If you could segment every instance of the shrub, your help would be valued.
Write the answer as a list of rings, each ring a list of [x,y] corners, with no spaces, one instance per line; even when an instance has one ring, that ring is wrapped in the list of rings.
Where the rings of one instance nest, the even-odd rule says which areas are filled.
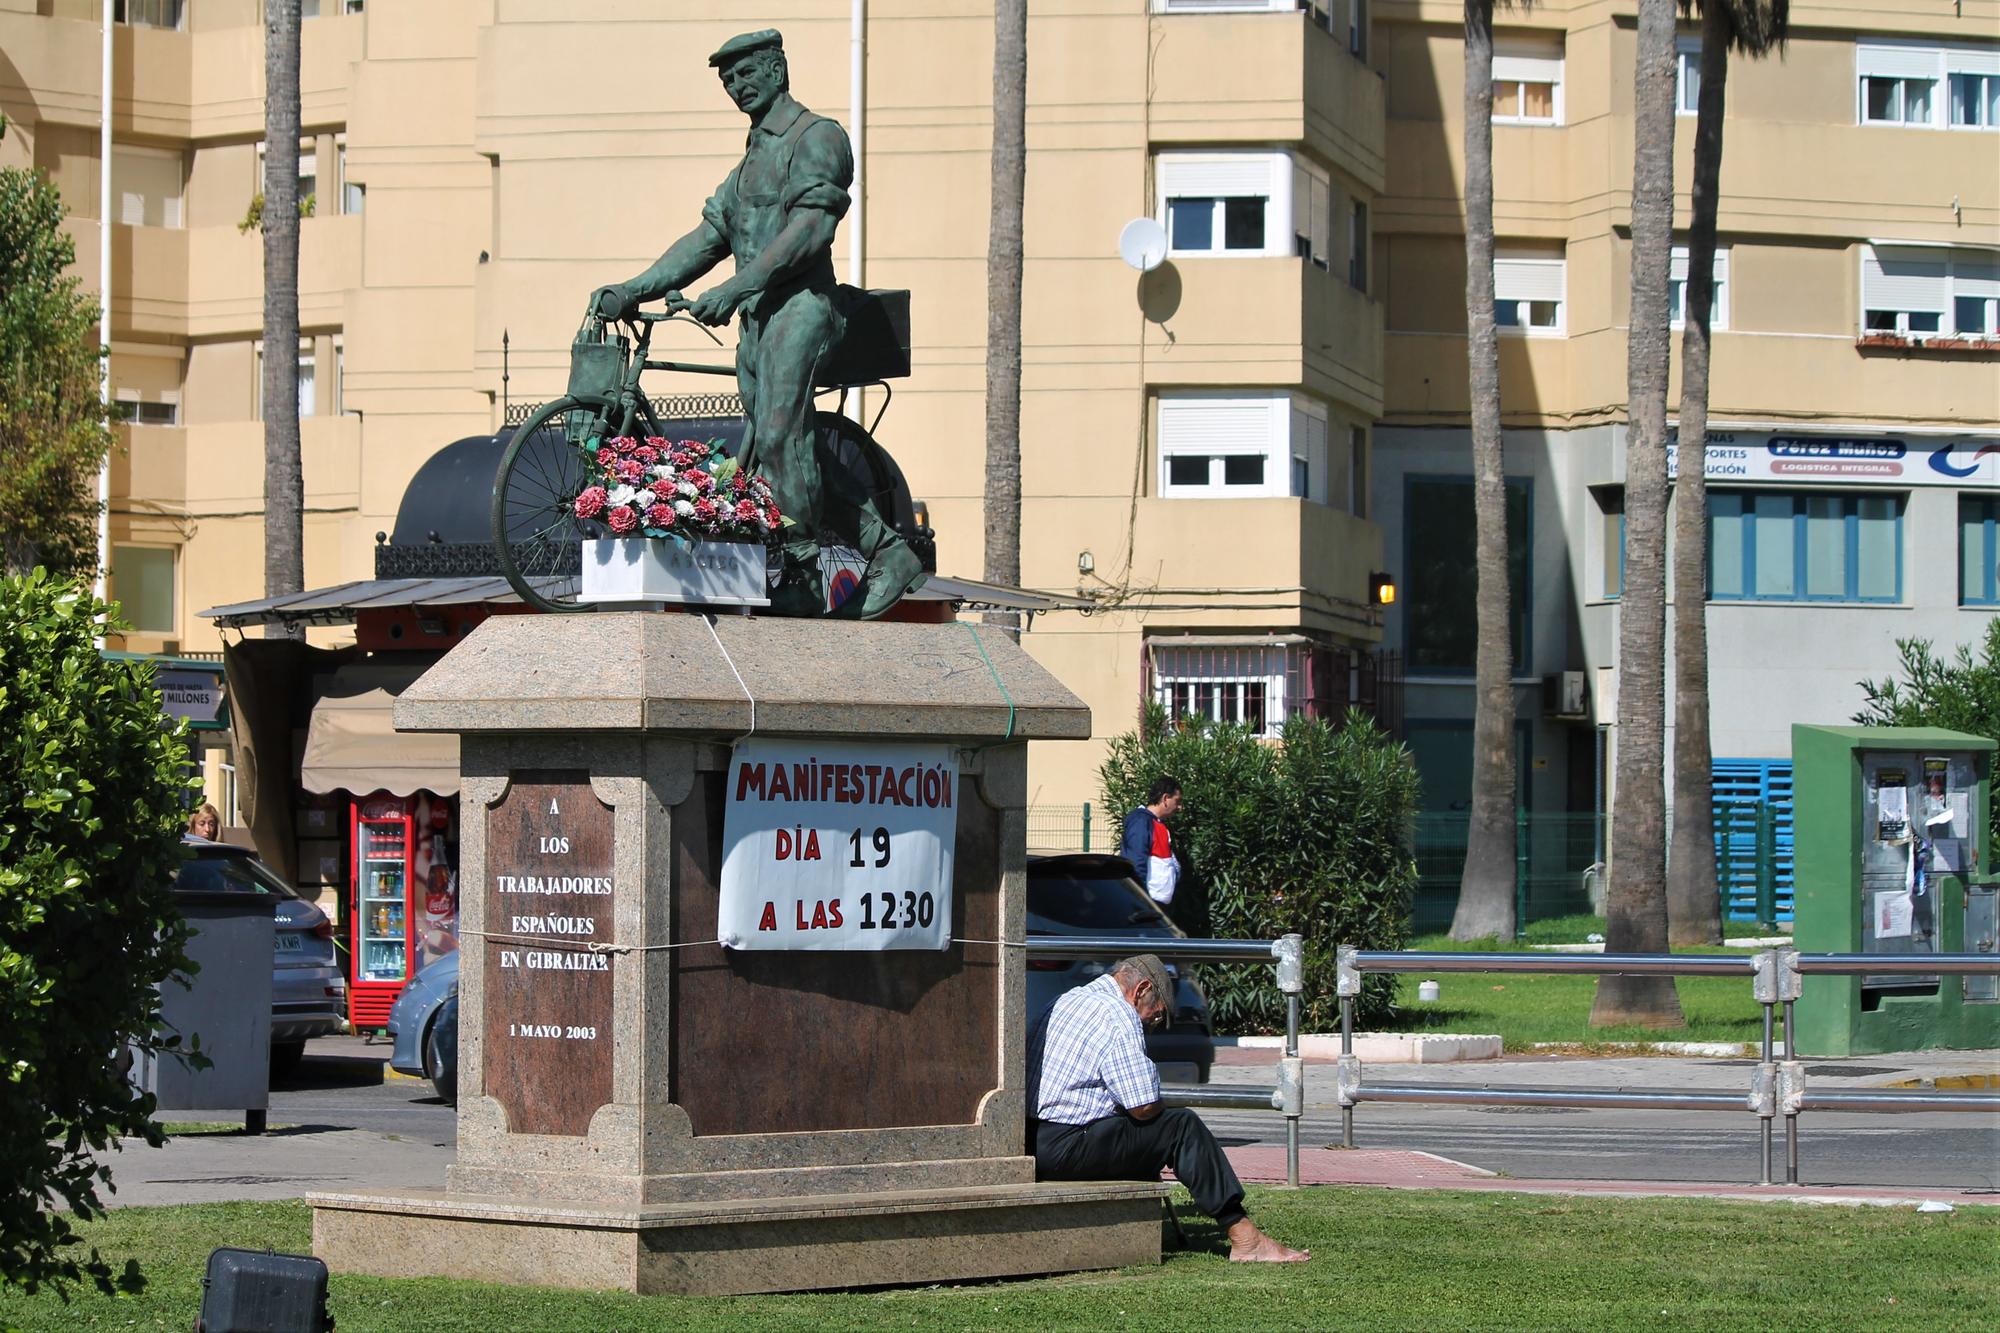
[[[1867,706],[1852,719],[1858,724],[1872,726],[1935,727],[1965,732],[2000,741],[2000,616],[1988,620],[1977,658],[1971,645],[1960,644],[1950,658],[1937,655],[1927,639],[1897,639],[1903,678],[1860,682]],[[2000,839],[2000,798],[1991,805],[1991,837]]]
[[[1294,718],[1285,725],[1280,746],[1269,745],[1240,726],[1170,724],[1162,710],[1149,706],[1137,731],[1115,738],[1100,773],[1106,810],[1119,814],[1138,806],[1153,778],[1170,773],[1183,785],[1184,805],[1169,824],[1184,874],[1170,913],[1189,934],[1233,938],[1270,938],[1295,931],[1306,941],[1303,1031],[1328,1031],[1338,1026],[1335,950],[1342,943],[1379,951],[1403,948],[1416,874],[1409,841],[1419,782],[1405,749],[1356,709],[1337,730],[1319,719]],[[1283,1031],[1284,1007],[1267,971],[1236,966],[1199,969],[1218,1029],[1237,1033]],[[1378,1024],[1393,1012],[1394,977],[1366,978],[1357,1017]]]
[[[70,1221],[102,1214],[99,1186],[110,1189],[110,1168],[97,1160],[123,1136],[158,1145],[164,1137],[149,1116],[154,1099],[134,1092],[116,1066],[117,1052],[132,1037],[146,1050],[172,1051],[179,1040],[158,1035],[159,988],[174,972],[186,970],[186,928],[173,908],[167,885],[180,859],[187,753],[177,728],[166,727],[149,666],[104,659],[93,640],[101,630],[118,631],[113,609],[39,569],[24,577],[0,579],[0,1067],[0,1280],[32,1290],[88,1279],[106,1291],[140,1286],[135,1262],[116,1275],[94,1248],[82,1255]]]

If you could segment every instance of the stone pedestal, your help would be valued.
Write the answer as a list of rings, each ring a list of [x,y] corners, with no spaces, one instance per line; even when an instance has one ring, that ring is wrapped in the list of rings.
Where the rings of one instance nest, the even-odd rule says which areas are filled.
[[[1157,1262],[1163,1188],[1155,1184],[1037,1184],[1024,1145],[1024,973],[1022,952],[995,943],[1023,938],[1026,740],[1087,738],[1089,712],[1002,633],[960,624],[918,626],[607,613],[491,618],[397,701],[398,727],[461,735],[459,1154],[444,1191],[313,1195],[315,1249],[335,1270],[704,1294],[963,1279]],[[715,943],[730,745],[751,735],[812,740],[943,741],[955,748],[957,772],[949,947],[941,951],[744,952]]]

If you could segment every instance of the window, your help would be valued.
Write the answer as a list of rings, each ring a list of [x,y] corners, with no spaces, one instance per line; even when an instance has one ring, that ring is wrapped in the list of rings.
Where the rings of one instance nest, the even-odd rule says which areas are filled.
[[[1292,201],[1294,244],[1297,255],[1324,270],[1330,267],[1332,192],[1329,180],[1304,163],[1294,162],[1292,174]]]
[[[1495,258],[1494,271],[1496,322],[1501,331],[1528,334],[1560,334],[1564,328],[1564,311],[1566,280],[1564,257],[1538,253],[1505,255]]]
[[[1563,52],[1559,44],[1496,42],[1493,59],[1493,123],[1557,125],[1562,123]]]
[[[1962,495],[1959,500],[1961,583],[1960,602],[1965,605],[2000,606],[2000,497]]]
[[[184,0],[115,0],[113,17],[115,23],[138,27],[147,27],[172,30],[181,30],[184,18]]]
[[[111,594],[122,606],[126,620],[140,633],[171,634],[176,631],[175,600],[176,549],[172,548],[120,545],[112,548]]]
[[[1367,57],[1367,0],[1348,0],[1347,12],[1348,20],[1347,39],[1349,52],[1357,58],[1365,61]]]
[[[141,400],[121,393],[117,401],[127,423],[137,426],[176,426],[178,422],[178,405],[176,401]]]
[[[1367,501],[1367,428],[1360,426],[1350,426],[1348,433],[1348,482],[1346,502],[1346,511],[1357,517],[1366,517]]]
[[[183,226],[183,156],[176,151],[118,145],[113,150],[112,184],[117,196],[117,220],[121,225],[177,228]]]
[[[305,337],[300,340],[298,364],[299,416],[305,418],[315,414],[316,400],[316,361],[313,338]],[[261,342],[254,345],[254,417],[259,420],[263,419],[263,350]]]
[[[1860,124],[1967,130],[2000,130],[2000,46],[1929,46],[1899,43],[1857,45],[1857,117]]]
[[[1901,598],[1901,494],[1862,495],[1764,491],[1730,492],[1710,492],[1710,596],[1712,600],[1895,602]]]
[[[1168,154],[1158,157],[1159,216],[1168,230],[1169,255],[1275,256],[1297,254],[1296,215],[1290,197],[1294,176],[1292,159],[1285,153]]]
[[[346,15],[356,15],[365,12],[365,0],[301,0],[301,18],[314,18],[323,16]]]
[[[1672,327],[1684,328],[1686,316],[1686,302],[1688,267],[1688,246],[1674,246],[1671,252],[1669,297]],[[1728,326],[1727,282],[1728,278],[1728,249],[1718,246],[1714,256],[1710,309],[1710,328],[1725,330]]]
[[[1197,641],[1186,643],[1149,642],[1146,648],[1151,697],[1173,717],[1243,725],[1259,736],[1278,737],[1287,718],[1308,708],[1311,647],[1302,643],[1225,642],[1206,646]]]
[[[1324,406],[1305,396],[1280,393],[1226,396],[1203,394],[1163,395],[1159,401],[1158,434],[1160,461],[1158,495],[1173,498],[1299,497],[1326,502],[1327,417]]]
[[[1931,337],[1989,338],[2000,334],[2000,252],[1916,246],[1862,247],[1862,333],[1922,338]]]
[[[1700,40],[1683,38],[1677,41],[1676,83],[1676,109],[1678,115],[1693,116],[1698,114],[1701,74]]]
[[[1349,227],[1348,281],[1357,291],[1366,292],[1368,283],[1369,226],[1367,205],[1358,199],[1350,202]]]
[[[1601,597],[1607,601],[1622,598],[1625,569],[1625,518],[1623,512],[1623,490],[1604,490],[1596,493],[1600,520],[1599,562],[1602,575]]]
[[[365,210],[365,188],[361,183],[350,180],[347,173],[347,149],[343,138],[336,140],[337,166],[340,194],[340,212],[344,215],[362,215]]]
[[[1404,512],[1406,592],[1404,618],[1406,662],[1411,673],[1462,674],[1473,671],[1476,649],[1475,597],[1477,561],[1473,483],[1471,478],[1412,475],[1406,479]],[[1513,662],[1521,670],[1529,661],[1528,623],[1530,599],[1529,575],[1531,479],[1510,477],[1506,480],[1508,560]]]

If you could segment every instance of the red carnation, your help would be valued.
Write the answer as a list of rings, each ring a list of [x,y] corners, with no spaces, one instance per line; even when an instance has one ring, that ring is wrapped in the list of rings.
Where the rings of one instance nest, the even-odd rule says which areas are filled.
[[[630,454],[638,447],[637,442],[633,437],[621,436],[613,439],[609,442],[612,448],[619,454]]]
[[[595,454],[596,460],[599,466],[609,469],[613,464],[616,458],[614,451],[607,447],[600,447]]]
[[[665,437],[657,436],[647,436],[644,443],[658,452],[669,448],[669,442]]]
[[[766,508],[766,518],[769,526],[774,529],[780,526],[782,518],[778,507],[773,503]]]
[[[677,515],[669,503],[655,503],[647,509],[645,516],[646,522],[649,526],[657,528],[669,528],[676,522]]]
[[[574,514],[579,519],[589,519],[595,517],[603,511],[606,503],[607,493],[604,487],[593,485],[581,491],[574,501]]]
[[[614,533],[630,533],[639,526],[639,515],[631,505],[621,505],[606,511],[605,521]]]
[[[627,457],[617,459],[611,469],[618,480],[630,484],[636,484],[644,478],[644,465],[636,458]]]
[[[754,502],[746,498],[738,501],[734,508],[735,517],[744,521],[754,521],[758,515],[758,508]]]
[[[657,450],[647,445],[641,445],[634,451],[634,456],[643,464],[650,466],[657,461],[659,454]]]
[[[713,500],[704,497],[695,501],[693,507],[693,517],[698,521],[705,523],[713,521],[717,515],[717,507]]]

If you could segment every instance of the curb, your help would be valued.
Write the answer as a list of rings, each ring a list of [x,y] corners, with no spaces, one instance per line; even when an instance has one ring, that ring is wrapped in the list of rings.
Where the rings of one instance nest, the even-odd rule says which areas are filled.
[[[1502,1050],[1502,1037],[1491,1034],[1414,1034],[1374,1032],[1354,1034],[1353,1053],[1365,1062],[1433,1064],[1498,1058]],[[1299,1039],[1299,1055],[1317,1061],[1333,1061],[1341,1055],[1340,1034],[1302,1034]],[[1241,1049],[1283,1049],[1284,1037],[1275,1036],[1216,1037],[1217,1048],[1232,1046]]]

